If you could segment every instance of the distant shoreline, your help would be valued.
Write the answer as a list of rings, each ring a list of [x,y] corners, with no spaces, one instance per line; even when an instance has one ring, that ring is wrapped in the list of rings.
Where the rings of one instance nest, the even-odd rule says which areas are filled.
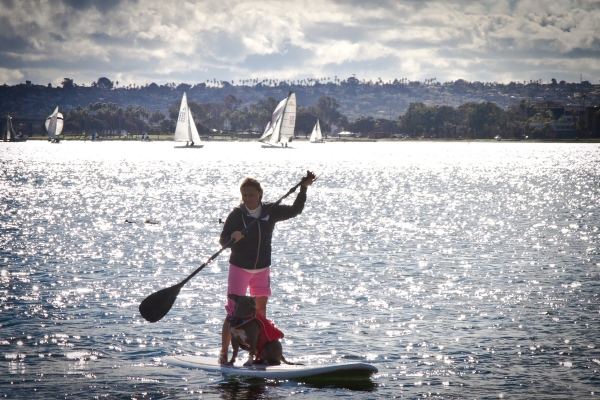
[[[410,138],[398,139],[382,138],[378,139],[364,138],[329,138],[324,140],[327,143],[347,143],[351,142],[356,143],[383,142],[470,142],[484,143],[499,142],[524,143],[600,143],[600,138],[557,139],[528,139],[524,140],[510,139],[469,139],[429,138]],[[134,139],[130,138],[104,138],[96,141],[103,142],[173,142],[173,138],[161,138],[144,141],[138,138]],[[259,142],[255,139],[232,139],[228,138],[211,138],[210,140],[202,141],[202,143],[221,142]],[[66,138],[61,138],[61,141],[86,141],[91,142],[92,140],[88,138],[83,138],[70,137]],[[28,141],[47,141],[48,137],[37,136],[27,138]],[[292,142],[308,142],[308,139],[296,139]]]

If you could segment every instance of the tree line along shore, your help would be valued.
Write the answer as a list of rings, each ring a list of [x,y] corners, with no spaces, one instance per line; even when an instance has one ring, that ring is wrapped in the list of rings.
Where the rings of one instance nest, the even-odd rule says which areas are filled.
[[[492,102],[475,104],[469,103],[456,108],[448,106],[428,106],[422,103],[412,103],[404,114],[395,119],[360,117],[351,123],[338,110],[337,100],[327,97],[321,97],[315,106],[298,107],[296,121],[296,138],[306,138],[310,133],[318,117],[325,138],[414,139],[480,139],[549,140],[600,139],[599,107],[571,108],[545,102],[532,104],[524,100],[504,111]],[[62,138],[67,139],[137,139],[144,137],[154,140],[171,140],[180,104],[172,105],[167,116],[158,110],[152,113],[138,106],[120,107],[113,103],[94,103],[84,108],[78,107],[65,113],[65,122]],[[276,99],[270,98],[249,107],[237,109],[226,104],[202,104],[188,102],[201,136],[211,140],[251,140],[260,137],[260,127],[265,125],[277,103]],[[30,138],[45,138],[43,121],[19,123],[19,118],[15,115],[13,125],[18,132],[27,128],[31,131]]]
[[[502,106],[493,101],[468,101],[457,106],[433,104],[428,100],[410,102],[401,115],[361,115],[351,119],[344,111],[343,103],[369,89],[381,91],[411,89],[411,81],[406,84],[364,83],[350,78],[336,85],[312,82],[312,86],[279,85],[272,87],[268,83],[258,82],[251,93],[266,95],[284,93],[286,89],[317,92],[323,87],[344,90],[341,100],[330,95],[318,96],[312,104],[301,101],[304,96],[299,96],[295,132],[297,137],[308,137],[318,117],[325,137],[385,139],[498,139],[563,140],[600,138],[600,114],[598,104],[590,103],[598,99],[598,85],[585,84],[571,85],[573,90],[581,90],[570,97],[573,101],[566,105],[552,100],[539,100],[540,96],[524,98],[510,105]],[[100,101],[61,110],[65,116],[63,138],[82,139],[91,138],[136,139],[143,136],[156,140],[167,140],[174,130],[183,90],[191,93],[211,89],[223,98],[219,101],[188,101],[201,136],[213,139],[254,139],[260,135],[280,98],[268,96],[249,104],[240,98],[240,88],[227,84],[214,88],[201,87],[183,84],[166,87],[153,84],[147,87],[122,89],[152,96],[154,92],[169,91],[170,101],[165,110],[157,109],[153,112],[141,105],[121,106],[111,101]],[[17,112],[10,112],[14,129],[29,137],[44,137],[43,116],[21,115]],[[110,99],[113,92],[119,91],[109,79],[101,78],[91,87],[79,87],[66,77],[61,88],[55,88],[66,94],[83,90],[95,92],[98,100]],[[544,86],[562,88],[569,87],[563,82],[546,85],[530,82],[522,87],[533,86],[539,90]],[[452,87],[478,87],[464,82],[452,83]],[[432,88],[444,86],[430,81]],[[7,105],[4,99],[0,107],[7,110]],[[7,89],[5,85],[0,87],[0,94]]]

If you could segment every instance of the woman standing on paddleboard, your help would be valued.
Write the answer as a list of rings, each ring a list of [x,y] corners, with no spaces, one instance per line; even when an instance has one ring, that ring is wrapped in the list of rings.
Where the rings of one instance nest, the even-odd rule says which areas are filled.
[[[266,316],[266,307],[268,298],[271,294],[270,282],[271,250],[272,235],[275,223],[295,217],[302,212],[307,196],[307,188],[318,178],[311,174],[307,174],[302,183],[298,194],[293,205],[276,205],[271,208],[263,215],[263,210],[267,210],[271,204],[262,202],[263,190],[259,181],[253,178],[245,178],[240,187],[242,198],[241,204],[230,213],[225,222],[220,238],[220,243],[223,247],[232,239],[236,240],[231,246],[231,250],[227,294],[236,294],[244,297],[249,287],[250,295],[256,297],[256,309],[261,315]],[[218,363],[223,364],[227,363],[228,350],[231,339],[228,320],[226,316],[222,330],[222,346]],[[232,315],[235,303],[229,298],[225,308],[228,315]],[[240,234],[243,229],[260,216],[259,222],[250,228],[245,234]]]

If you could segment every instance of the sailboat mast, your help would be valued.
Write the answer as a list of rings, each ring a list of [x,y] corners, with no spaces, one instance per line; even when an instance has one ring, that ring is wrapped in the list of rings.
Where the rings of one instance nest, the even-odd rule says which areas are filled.
[[[188,106],[188,116],[187,120],[188,134],[189,142],[193,142],[191,126],[191,113],[189,109],[189,104]]]

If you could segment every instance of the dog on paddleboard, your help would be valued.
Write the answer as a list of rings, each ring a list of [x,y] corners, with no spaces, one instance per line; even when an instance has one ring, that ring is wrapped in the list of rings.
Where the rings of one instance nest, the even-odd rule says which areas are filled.
[[[274,324],[256,311],[256,301],[255,297],[247,296],[241,296],[234,294],[229,294],[228,297],[235,301],[235,305],[233,315],[228,316],[230,325],[231,341],[233,350],[232,357],[228,364],[233,364],[238,356],[239,347],[249,352],[249,357],[244,366],[248,366],[256,364],[280,365],[282,361],[287,364],[295,365],[286,361],[282,353],[282,346],[280,341],[285,335]]]

